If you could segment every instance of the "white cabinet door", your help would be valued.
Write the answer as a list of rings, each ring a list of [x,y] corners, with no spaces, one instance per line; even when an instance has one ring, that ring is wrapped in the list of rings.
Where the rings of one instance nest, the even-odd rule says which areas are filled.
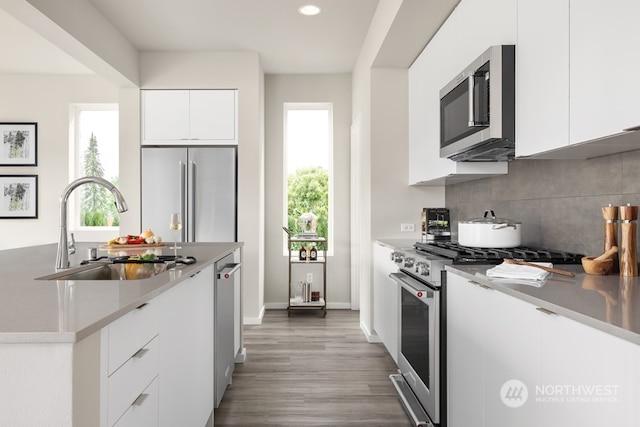
[[[507,162],[457,162],[444,158],[440,158],[440,90],[462,70],[456,63],[457,35],[457,8],[449,17],[409,69],[409,183],[424,185],[443,185],[448,183],[459,182],[507,173],[508,167]]]
[[[446,293],[447,307],[447,389],[448,427],[483,426],[484,401],[483,384],[483,340],[486,333],[483,305],[489,292],[471,283],[466,279],[451,273],[447,273]]]
[[[571,129],[570,138],[572,143],[582,142],[622,132],[624,128],[640,125],[640,85],[636,79],[640,65],[640,27],[637,19],[640,14],[640,3],[636,0],[613,0],[605,2],[594,0],[571,1],[570,34],[570,73],[571,89],[570,93]]]
[[[397,270],[397,266],[391,259],[392,249],[379,244],[374,244],[373,250],[374,262],[373,287],[374,296],[373,312],[374,316],[373,323],[373,327],[394,360],[397,364],[398,353],[399,327],[399,313],[398,309],[399,301],[399,291],[397,283],[389,277],[389,274]]]
[[[484,399],[484,426],[506,426],[531,427],[540,426],[540,410],[532,397],[534,385],[539,384],[540,376],[540,313],[530,304],[495,290],[486,290],[487,295],[484,300],[487,304],[482,309],[485,320],[485,330],[482,334],[484,353],[483,363],[484,385],[483,391]],[[529,391],[529,395],[525,395],[523,384]]]
[[[452,79],[457,72],[455,62],[455,24],[456,16],[454,11],[409,69],[409,164],[410,184],[414,184],[455,173],[455,162],[440,158],[440,113],[439,92],[442,87]]]
[[[194,276],[168,290],[156,298],[161,305],[160,330],[160,426],[172,427],[180,425],[199,426],[205,425],[213,409],[214,353],[214,269],[211,265]]]
[[[523,427],[540,425],[540,413],[534,402],[526,399],[517,387],[521,383],[530,388],[538,383],[540,375],[539,315],[534,306],[494,290],[488,289],[455,274],[448,273],[446,286],[447,300],[447,336],[448,426],[453,427],[480,426],[516,426]],[[510,384],[514,384],[511,392],[505,393]]]
[[[232,141],[236,139],[235,128],[236,130],[236,98],[234,90],[191,90],[190,95],[190,140],[228,141]]]
[[[237,144],[237,90],[142,90],[142,134],[143,144],[153,145],[182,144],[196,145],[209,144]]]
[[[142,139],[147,142],[154,141],[177,141],[189,139],[189,117],[190,113],[189,100],[189,90],[144,90],[142,93],[142,120],[143,132]]]
[[[515,44],[517,35],[517,2],[510,0],[465,0],[460,2],[456,9],[458,17],[457,22],[456,65],[460,71],[484,52],[490,45]]]
[[[620,427],[630,427],[640,425],[638,406],[640,399],[640,381],[638,365],[640,358],[640,347],[585,325],[557,315],[541,315],[542,347],[542,380],[536,394],[542,414],[542,425],[546,427],[559,427],[587,425],[604,425]]]
[[[516,157],[527,156],[566,146],[569,142],[569,0],[518,0],[518,16],[516,54]]]

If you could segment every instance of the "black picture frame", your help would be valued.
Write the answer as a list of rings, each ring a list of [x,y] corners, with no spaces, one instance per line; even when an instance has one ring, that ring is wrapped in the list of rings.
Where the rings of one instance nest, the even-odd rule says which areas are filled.
[[[0,175],[0,219],[34,219],[38,218],[38,175]]]
[[[0,122],[0,166],[37,166],[37,123],[33,122]]]

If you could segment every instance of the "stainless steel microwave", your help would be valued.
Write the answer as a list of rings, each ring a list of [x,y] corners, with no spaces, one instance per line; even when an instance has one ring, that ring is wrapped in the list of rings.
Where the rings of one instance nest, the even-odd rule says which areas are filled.
[[[475,60],[440,91],[440,156],[457,161],[508,161],[513,159],[515,154],[515,46],[511,45],[492,46]]]

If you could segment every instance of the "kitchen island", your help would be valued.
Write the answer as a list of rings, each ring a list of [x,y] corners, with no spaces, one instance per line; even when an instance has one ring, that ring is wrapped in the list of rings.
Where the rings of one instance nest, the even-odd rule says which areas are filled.
[[[0,251],[0,383],[0,425],[24,426],[43,425],[68,426],[143,425],[156,425],[158,418],[176,420],[188,413],[195,425],[204,425],[211,415],[213,400],[214,283],[216,279],[215,263],[232,253],[239,255],[243,243],[183,243],[179,255],[194,257],[197,262],[171,269],[144,280],[42,280],[55,272],[56,244]],[[69,256],[72,269],[88,258],[88,248],[99,244],[78,244],[76,254]],[[171,255],[168,247],[153,249],[164,255]],[[99,250],[98,256],[108,254]]]

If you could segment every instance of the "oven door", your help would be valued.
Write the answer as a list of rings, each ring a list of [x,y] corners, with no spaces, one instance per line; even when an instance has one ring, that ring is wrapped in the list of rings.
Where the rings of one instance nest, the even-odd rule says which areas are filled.
[[[400,286],[400,302],[401,300],[398,367],[402,376],[421,405],[427,413],[433,424],[438,425],[440,420],[440,326],[440,291],[430,287],[424,283],[402,272],[391,274],[392,278],[397,281]]]

